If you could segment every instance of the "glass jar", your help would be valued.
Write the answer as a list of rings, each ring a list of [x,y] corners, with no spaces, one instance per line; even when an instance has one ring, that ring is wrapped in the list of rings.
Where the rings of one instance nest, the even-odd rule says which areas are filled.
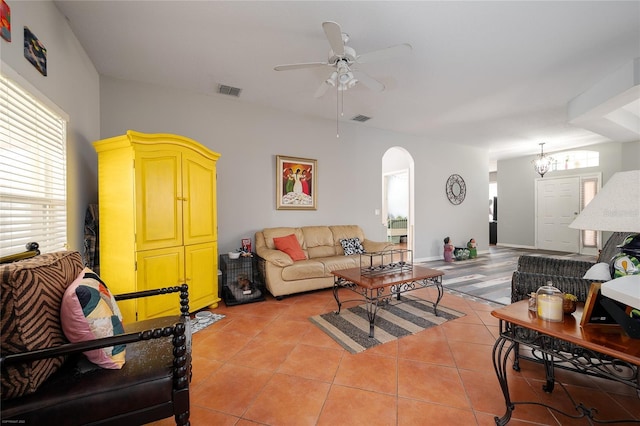
[[[547,285],[539,288],[536,294],[537,313],[539,318],[549,321],[560,322],[563,320],[563,293],[555,287],[551,285]]]
[[[537,293],[535,292],[531,292],[529,295],[528,305],[528,309],[531,311],[537,312],[537,305],[536,301]]]

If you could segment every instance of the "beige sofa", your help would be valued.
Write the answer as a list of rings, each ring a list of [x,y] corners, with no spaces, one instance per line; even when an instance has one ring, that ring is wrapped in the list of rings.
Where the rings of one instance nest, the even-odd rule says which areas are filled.
[[[374,252],[386,250],[393,248],[393,244],[388,242],[376,242],[365,239],[362,229],[356,225],[340,225],[338,226],[325,226],[287,227],[267,228],[255,234],[256,248],[260,269],[264,275],[266,287],[271,294],[279,299],[283,296],[307,291],[332,287],[333,283],[332,271],[359,266],[360,254],[345,255],[340,240],[358,237],[366,252]],[[295,235],[307,259],[294,262],[288,254],[276,249],[273,238],[283,237],[291,234]]]

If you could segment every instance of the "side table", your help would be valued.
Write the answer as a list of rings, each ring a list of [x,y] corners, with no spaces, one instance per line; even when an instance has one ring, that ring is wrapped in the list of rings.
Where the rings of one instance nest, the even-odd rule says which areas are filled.
[[[226,305],[230,306],[261,301],[265,301],[265,293],[264,284],[258,271],[257,256],[254,252],[252,257],[241,257],[237,259],[230,259],[227,253],[220,255],[220,267],[222,275],[222,297]]]
[[[581,403],[576,404],[576,414],[565,413],[541,402],[515,402],[511,400],[507,375],[509,358],[512,352],[517,353],[521,344],[530,347],[534,358],[525,358],[544,364],[547,382],[542,386],[545,392],[551,393],[554,388],[554,368],[561,368],[616,381],[635,388],[640,393],[640,339],[630,339],[621,329],[604,331],[598,328],[584,327],[579,326],[584,304],[579,304],[577,311],[570,315],[565,315],[563,322],[551,322],[540,319],[535,312],[529,311],[528,301],[523,300],[493,311],[492,315],[500,320],[500,334],[493,348],[493,364],[505,400],[506,410],[504,416],[495,418],[496,425],[504,425],[508,423],[517,404],[535,404],[544,406],[572,418],[588,417],[590,423],[600,421],[595,418],[596,411],[585,406]],[[518,356],[512,368],[519,371]]]

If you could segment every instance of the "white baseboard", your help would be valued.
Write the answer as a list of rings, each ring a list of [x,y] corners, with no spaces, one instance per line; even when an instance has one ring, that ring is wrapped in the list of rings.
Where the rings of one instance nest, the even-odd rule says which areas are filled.
[[[535,250],[537,248],[534,246],[527,245],[523,245],[504,243],[500,243],[496,245],[502,247],[516,248],[529,249]]]

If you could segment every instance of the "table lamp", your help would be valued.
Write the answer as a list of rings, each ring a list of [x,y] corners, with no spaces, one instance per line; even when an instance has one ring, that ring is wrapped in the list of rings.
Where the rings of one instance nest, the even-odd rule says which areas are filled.
[[[640,233],[640,170],[616,172],[569,226],[574,229],[602,231]],[[640,338],[640,322],[630,317],[615,303],[611,299],[640,310],[640,286],[629,285],[628,280],[616,279],[602,284],[601,289],[603,296],[602,304],[616,322],[621,325],[630,337]]]

